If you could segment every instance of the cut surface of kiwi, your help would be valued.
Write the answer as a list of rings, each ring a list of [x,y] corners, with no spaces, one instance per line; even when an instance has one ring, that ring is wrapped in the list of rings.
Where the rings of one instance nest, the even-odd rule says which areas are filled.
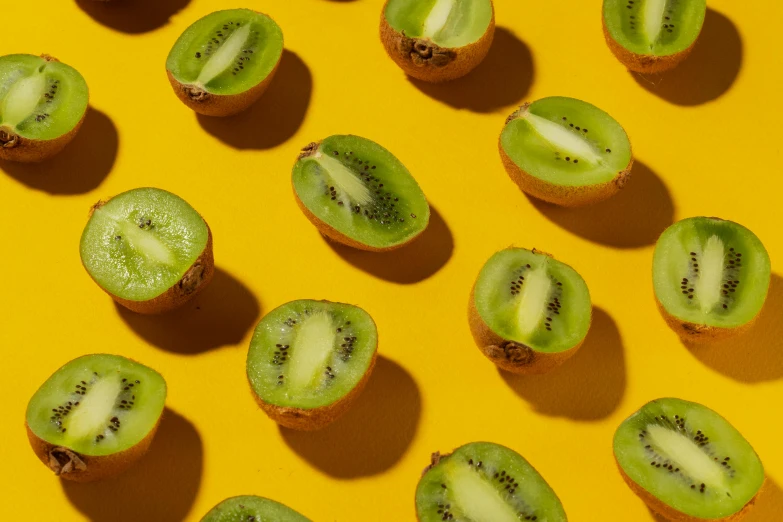
[[[539,199],[566,206],[576,206],[603,200],[616,193],[627,181],[633,160],[630,141],[622,126],[607,113],[584,101],[565,97],[548,97],[524,105],[509,117],[500,137],[500,153],[507,171],[524,192]]]
[[[567,518],[560,500],[541,475],[519,454],[501,445],[484,442],[476,442],[462,446],[449,455],[434,454],[431,463],[419,482],[416,493],[416,509],[419,522],[439,522],[443,520],[479,522],[513,522],[528,521],[565,522]]]
[[[765,475],[761,461],[751,446],[731,424],[717,413],[700,404],[672,398],[663,398],[648,403],[621,424],[614,437],[614,455],[627,484],[654,510],[674,520],[722,520],[741,512],[750,504],[763,485]],[[694,518],[686,519],[683,515]]]
[[[402,163],[388,150],[365,138],[349,135],[336,135],[306,146],[293,168],[292,181],[296,199],[304,213],[324,235],[336,241],[361,249],[379,251],[395,249],[409,243],[427,228],[431,210],[419,185]]]
[[[696,341],[724,337],[740,332],[752,323],[763,307],[770,283],[771,269],[769,256],[761,241],[752,231],[734,222],[710,217],[694,217],[679,221],[663,232],[656,245],[653,260],[653,279],[656,298],[667,322],[683,337]]]
[[[246,495],[229,498],[218,504],[202,518],[200,522],[310,522],[310,520],[287,506],[272,500],[257,496]]]

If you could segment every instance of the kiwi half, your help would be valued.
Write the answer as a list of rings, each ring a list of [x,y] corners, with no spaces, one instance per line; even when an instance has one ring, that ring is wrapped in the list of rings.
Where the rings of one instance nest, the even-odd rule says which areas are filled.
[[[750,328],[764,305],[771,278],[770,258],[762,243],[754,233],[735,222],[709,217],[693,217],[678,222],[666,229],[657,242],[653,259],[653,282],[658,306],[668,325],[684,339],[691,342],[708,342],[727,338],[741,333]]]
[[[237,496],[225,500],[217,505],[202,518],[200,522],[311,522],[310,520],[285,505],[272,500],[257,496]]]
[[[247,375],[253,393],[260,407],[276,422],[291,429],[314,430],[326,426],[345,412],[361,392],[370,376],[376,360],[378,337],[376,326],[369,314],[357,306],[326,301],[297,300],[278,307],[265,316],[256,327],[247,357]]]
[[[753,503],[765,480],[765,474],[761,461],[751,446],[731,424],[717,413],[700,404],[672,398],[663,398],[648,403],[621,424],[614,436],[614,454],[621,473],[629,487],[647,503],[650,508],[670,520],[687,522],[740,520]]]
[[[89,99],[87,83],[78,71],[48,55],[36,56],[24,54],[0,56],[0,159],[23,162],[35,162],[44,160],[60,152],[73,138],[79,130],[87,111]]]
[[[416,181],[402,163],[390,151],[367,139],[350,135],[335,135],[316,143],[312,143],[303,149],[293,169],[292,182],[295,196],[301,210],[322,234],[337,242],[359,249],[373,251],[387,251],[402,247],[416,238],[425,230],[429,222],[430,208],[424,195]]]
[[[214,274],[214,264],[211,232],[206,222],[187,202],[172,193],[157,188],[139,188],[122,193],[105,202],[101,201],[92,207],[90,217],[81,237],[80,252],[83,265],[93,280],[117,302],[135,312],[146,314],[162,313],[177,308],[197,295],[211,280]]]
[[[566,514],[558,497],[540,474],[520,455],[512,450],[498,444],[483,442],[476,442],[462,446],[449,455],[433,454],[430,465],[425,471],[418,485],[416,493],[416,509],[418,522],[439,522],[444,520],[482,522],[518,522],[522,521],[567,522]]]
[[[179,38],[168,55],[166,66],[169,80],[179,99],[194,111],[209,116],[228,116],[242,111],[259,99],[271,81],[282,57],[283,47],[283,35],[279,26],[267,15],[247,9],[232,9],[214,12],[193,23]]]
[[[674,68],[689,55],[700,34],[706,13],[706,0],[603,0],[603,29],[608,46],[619,61],[632,71],[643,73],[658,73]]]
[[[145,454],[153,438],[163,411],[167,390],[165,381],[157,372],[141,364],[117,355],[98,354],[80,357],[69,362],[54,373],[34,394],[27,407],[26,424],[29,441],[37,457],[57,475],[65,479],[80,482],[99,480],[123,472]]]
[[[574,354],[584,341],[591,323],[592,307],[589,291],[583,278],[571,267],[540,251],[517,248],[508,248],[493,255],[482,268],[471,292],[468,314],[471,331],[480,350],[500,368],[515,373],[544,373],[558,366]]]
[[[633,162],[631,147],[628,137],[621,125],[608,114],[593,105],[580,100],[564,97],[548,97],[524,105],[508,117],[499,140],[500,155],[506,171],[521,190],[533,197],[562,206],[573,207],[605,200],[618,192],[628,180]]]
[[[486,56],[491,46],[495,30],[494,7],[491,0],[387,0],[381,16],[380,29],[381,40],[389,56],[408,76],[430,82],[443,82],[464,76],[476,67]]]

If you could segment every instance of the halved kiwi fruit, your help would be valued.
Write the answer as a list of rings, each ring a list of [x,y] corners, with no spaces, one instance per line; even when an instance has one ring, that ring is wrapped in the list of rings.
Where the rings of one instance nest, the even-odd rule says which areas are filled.
[[[499,140],[499,149],[503,164],[512,180],[526,193],[541,200],[568,207],[579,206],[604,200],[617,193],[625,184],[629,178],[633,160],[630,141],[622,126],[607,113],[584,101],[565,97],[548,97],[524,105],[508,117]]]
[[[493,0],[387,0],[381,16],[380,28],[381,40],[389,56],[404,72],[412,77],[429,82],[442,82],[462,77],[475,68],[486,56],[491,46],[495,28]]]
[[[684,339],[693,342],[707,342],[727,338],[743,332],[751,326],[761,310],[766,299],[771,277],[770,259],[761,241],[752,231],[734,222],[710,217],[693,217],[677,222],[664,231],[656,245],[653,261],[653,282],[658,306],[668,325]]]
[[[483,442],[476,442],[462,446],[449,455],[433,454],[430,465],[425,471],[418,485],[416,493],[416,509],[418,522],[439,522],[445,520],[480,522],[518,522],[522,521],[567,522],[566,514],[558,497],[540,474],[520,455],[512,450],[498,444]]]
[[[310,522],[310,520],[285,505],[272,500],[257,496],[246,495],[229,498],[219,503],[202,518],[200,522]]]
[[[281,59],[283,50],[283,35],[279,26],[267,15],[247,9],[233,9],[214,12],[193,23],[179,38],[168,55],[166,66],[169,79],[175,92],[182,102],[196,112],[210,116],[228,116],[242,111],[259,99],[271,81]]]
[[[752,505],[765,480],[765,474],[761,461],[751,446],[727,420],[703,405],[674,398],[664,398],[649,402],[623,422],[615,433],[613,448],[618,467],[627,484],[653,510],[671,520],[688,522],[707,521],[739,521]]]
[[[674,68],[689,55],[700,34],[706,13],[706,0],[603,0],[603,29],[608,46],[614,54],[629,70],[642,73],[658,73]]]
[[[146,453],[155,433],[164,408],[167,389],[163,377],[150,368],[120,356],[98,354],[80,357],[69,362],[54,373],[34,394],[27,407],[26,422],[28,438],[35,453],[42,462],[61,478],[81,482],[99,480],[119,473],[125,470]]]
[[[322,234],[333,240],[359,249],[373,251],[387,251],[401,247],[418,237],[427,227],[430,215],[429,205],[417,182],[401,162],[388,150],[365,138],[349,135],[334,135],[318,143],[312,143],[303,149],[293,169],[292,180],[296,200],[303,212]]]
[[[81,237],[80,252],[83,265],[93,280],[117,302],[135,312],[146,314],[162,313],[178,307],[191,299],[210,282],[214,274],[214,264],[211,232],[206,222],[187,202],[172,193],[157,188],[139,188],[122,193],[106,201],[100,201],[92,207],[89,220]]]
[[[471,292],[468,315],[472,334],[481,351],[500,368],[515,373],[542,373],[552,370],[573,355],[584,341],[591,323],[592,307],[589,291],[583,278],[571,267],[540,251],[517,248],[508,248],[493,255],[482,268]]]
[[[23,162],[34,162],[46,159],[60,152],[73,138],[80,128],[88,107],[89,93],[86,82],[78,71],[48,55],[36,56],[24,54],[0,56],[0,159]]]

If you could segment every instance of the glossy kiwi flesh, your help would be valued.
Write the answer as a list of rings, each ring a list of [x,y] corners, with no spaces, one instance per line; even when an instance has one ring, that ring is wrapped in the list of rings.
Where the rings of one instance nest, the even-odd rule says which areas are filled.
[[[750,326],[763,307],[770,283],[771,269],[768,253],[757,236],[742,225],[722,219],[706,217],[695,217],[679,221],[663,232],[656,245],[653,260],[653,279],[656,298],[667,323],[684,339],[697,342],[715,340],[740,333]]]
[[[254,332],[247,358],[247,376],[258,403],[276,422],[294,429],[317,429],[333,421],[346,410],[363,388],[374,366],[378,340],[377,328],[368,313],[356,306],[325,301],[297,300],[274,309],[261,320]]]
[[[500,137],[499,147],[502,159],[508,173],[524,192],[539,199],[564,206],[578,206],[603,200],[613,195],[623,187],[629,176],[633,160],[630,141],[622,126],[608,114],[593,105],[576,99],[564,97],[549,97],[524,105],[509,117]]]
[[[449,455],[434,454],[431,463],[420,480],[416,493],[416,511],[419,522],[439,522],[445,520],[479,522],[519,522],[523,521],[564,522],[568,519],[560,500],[541,475],[519,454],[501,445],[484,442],[465,444]]]
[[[627,483],[652,509],[672,520],[694,521],[711,520],[737,520],[736,515],[748,508],[763,485],[765,474],[761,461],[751,446],[731,424],[717,413],[702,405],[678,399],[664,398],[648,403],[623,422],[615,433],[613,447],[616,460]]]
[[[146,451],[162,414],[167,391],[165,382],[161,375],[146,366],[116,355],[97,354],[80,357],[68,363],[55,372],[35,393],[28,404],[26,420],[30,441],[38,457],[59,476],[76,481],[95,480],[118,473],[126,468]]]
[[[293,169],[292,180],[295,195],[301,209],[322,234],[336,241],[360,249],[375,251],[393,250],[409,243],[425,230],[429,222],[430,208],[422,191],[414,178],[400,161],[390,151],[367,139],[350,135],[330,136],[319,143],[312,143],[303,150]]]
[[[59,152],[76,134],[87,111],[89,94],[85,80],[75,69],[47,55],[39,56],[17,54],[0,57],[0,159],[16,161],[41,161]]]
[[[200,522],[310,522],[310,520],[288,507],[275,501],[261,497],[247,495],[228,498],[217,505],[202,518]]]

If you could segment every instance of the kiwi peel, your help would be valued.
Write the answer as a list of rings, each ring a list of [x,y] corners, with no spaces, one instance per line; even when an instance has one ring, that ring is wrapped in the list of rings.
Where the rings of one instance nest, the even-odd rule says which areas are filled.
[[[278,502],[258,496],[246,495],[229,498],[219,503],[202,518],[200,522],[312,522],[292,509]]]

